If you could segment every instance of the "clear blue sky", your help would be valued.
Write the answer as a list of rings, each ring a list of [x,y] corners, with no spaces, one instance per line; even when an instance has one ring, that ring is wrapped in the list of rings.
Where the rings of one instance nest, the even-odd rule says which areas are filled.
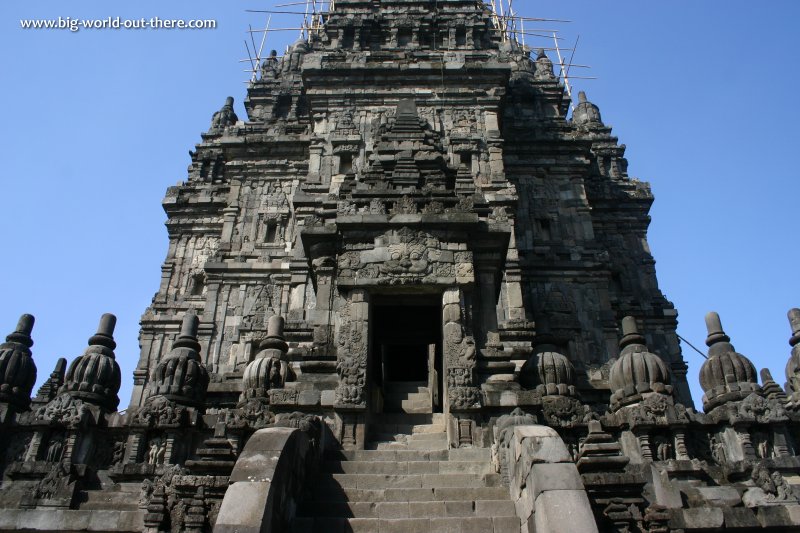
[[[82,352],[102,313],[114,312],[118,317],[116,354],[123,371],[121,407],[127,406],[138,349],[138,321],[157,289],[168,242],[161,203],[166,188],[185,178],[189,152],[229,94],[242,118],[246,75],[241,71],[247,25],[262,26],[264,19],[244,10],[268,8],[276,2],[186,0],[121,2],[4,0],[0,5],[0,89],[4,110],[0,139],[4,155],[0,176],[3,197],[0,230],[4,256],[0,264],[0,334],[11,332],[21,312],[36,315],[34,355],[42,383],[59,356],[71,360]],[[650,182],[656,197],[649,239],[662,289],[680,310],[679,334],[704,349],[704,312],[717,309],[735,346],[760,368],[769,367],[780,384],[789,353],[787,309],[800,305],[797,283],[798,248],[797,239],[798,166],[795,158],[800,110],[797,102],[800,1],[789,0],[762,2],[731,0],[518,2],[524,15],[574,20],[559,27],[568,41],[581,35],[575,62],[591,65],[597,80],[576,82],[601,109],[604,120],[627,146],[631,175]],[[107,30],[101,31],[21,30],[20,18],[59,18],[216,18],[217,30]],[[702,358],[684,345],[696,405],[702,394],[696,379]],[[268,47],[282,50],[293,33],[269,39]],[[273,21],[273,27],[295,25],[297,21]]]

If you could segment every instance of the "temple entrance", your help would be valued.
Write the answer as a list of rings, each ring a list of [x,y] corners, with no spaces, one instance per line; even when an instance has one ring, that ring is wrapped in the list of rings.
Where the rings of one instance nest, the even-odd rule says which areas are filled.
[[[431,298],[395,296],[378,297],[374,298],[371,320],[374,325],[370,352],[372,373],[372,412],[423,413],[441,412],[442,407],[442,315],[440,297],[437,295]]]

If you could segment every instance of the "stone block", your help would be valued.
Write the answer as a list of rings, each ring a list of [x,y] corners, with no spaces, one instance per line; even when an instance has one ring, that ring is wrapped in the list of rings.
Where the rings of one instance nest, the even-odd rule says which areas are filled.
[[[226,491],[214,529],[214,533],[241,533],[260,532],[261,524],[266,518],[271,510],[267,507],[270,484],[259,482],[240,482],[232,484]]]
[[[702,507],[704,508],[683,509],[683,520],[686,529],[702,529],[721,528],[724,522],[724,517],[722,509],[710,507]]]
[[[462,519],[458,518],[432,518],[430,521],[430,533],[461,533],[461,527]]]
[[[530,495],[535,501],[540,493],[547,491],[557,491],[570,490],[583,491],[584,487],[582,481],[574,464],[568,463],[558,463],[554,464],[536,464],[532,465],[527,481],[526,487],[530,491]]]
[[[381,502],[375,504],[375,512],[379,518],[384,519],[408,518],[412,517],[409,513],[409,502]]]
[[[477,517],[475,518],[468,518],[463,520],[461,532],[464,533],[486,533],[493,530],[493,523],[491,518]]]
[[[786,506],[777,506],[765,506],[758,508],[757,519],[763,528],[784,528],[793,524]]]
[[[374,518],[350,518],[345,525],[344,529],[345,533],[374,533],[379,531],[380,525],[380,519]]]
[[[378,532],[381,533],[427,533],[430,527],[430,523],[429,519],[410,519],[406,519],[382,520],[381,519]]]
[[[416,501],[408,503],[409,516],[419,518],[437,518],[446,516],[445,506],[445,502],[441,501]]]
[[[535,511],[533,516],[536,533],[597,533],[598,531],[586,492],[582,490],[550,490],[541,493],[535,502]]]
[[[724,524],[726,529],[742,529],[749,530],[760,527],[760,525],[753,510],[743,507],[731,507],[723,509]]]
[[[450,517],[467,517],[474,516],[473,501],[444,501],[445,511],[445,516]]]
[[[515,460],[519,460],[521,455],[525,453],[531,463],[552,463],[567,462],[572,463],[572,459],[564,443],[556,431],[548,427],[536,425],[514,427],[514,439],[517,443]],[[519,445],[524,442],[524,446]]]
[[[475,515],[479,517],[493,517],[516,516],[516,510],[514,504],[509,500],[479,500],[475,502]]]
[[[733,486],[718,486],[716,487],[697,487],[697,492],[705,501],[707,505],[718,507],[733,507],[741,504],[741,498],[738,491]]]
[[[520,532],[521,524],[520,519],[515,516],[500,516],[492,518],[493,524],[493,529],[494,533],[515,533]]]
[[[319,405],[321,399],[321,395],[320,391],[312,390],[301,391],[298,395],[298,405],[303,406],[312,406]]]

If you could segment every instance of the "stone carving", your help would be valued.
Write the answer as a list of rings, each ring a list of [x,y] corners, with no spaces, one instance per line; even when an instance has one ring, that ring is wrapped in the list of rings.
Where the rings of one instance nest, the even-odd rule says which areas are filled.
[[[671,376],[665,363],[660,357],[647,351],[644,337],[639,334],[635,317],[625,317],[622,322],[623,336],[620,341],[621,355],[611,368],[609,383],[614,391],[611,399],[612,407],[615,411],[626,405],[632,405],[642,400],[648,392],[667,395],[672,393]],[[666,402],[666,398],[652,402]],[[655,408],[656,404],[651,402],[651,407]]]
[[[111,314],[104,314],[101,318],[96,334],[89,339],[89,346],[83,354],[75,359],[70,365],[67,371],[64,384],[59,392],[65,392],[74,398],[79,399],[87,403],[98,406],[108,411],[115,411],[119,402],[117,394],[121,384],[120,368],[115,359],[114,349],[116,344],[113,338],[113,333],[116,323],[116,317]]]
[[[590,407],[582,404],[577,399],[558,395],[556,396],[546,396],[542,398],[542,413],[548,425],[555,427],[573,427],[578,424],[588,422],[592,416],[592,412]]]
[[[509,467],[514,458],[509,457],[509,446],[513,436],[513,431],[516,426],[530,425],[537,424],[537,419],[533,415],[526,413],[521,408],[515,408],[510,414],[504,415],[498,418],[493,430],[494,441],[491,448],[492,452],[492,458],[496,473],[501,473],[503,480],[506,484],[510,482],[509,471]]]
[[[535,63],[535,69],[534,76],[537,81],[545,81],[554,80],[555,78],[553,71],[553,63],[548,57],[543,49],[539,49],[537,52],[537,57]]]
[[[150,397],[144,406],[136,411],[133,415],[130,424],[141,427],[172,427],[184,425],[188,419],[188,412],[186,408],[172,402],[165,397],[161,395]]]
[[[386,204],[382,200],[377,198],[373,198],[370,202],[368,212],[371,214],[377,214],[381,215],[386,214]]]
[[[450,404],[452,410],[463,410],[472,409],[480,407],[481,398],[480,389],[473,387],[456,387],[448,389],[448,397]]]
[[[792,488],[785,480],[779,471],[775,471],[771,473],[764,462],[760,462],[753,465],[751,475],[751,479],[755,486],[746,490],[742,498],[746,507],[755,507],[779,504],[777,503],[792,501],[796,503],[797,499]]]
[[[211,129],[223,129],[234,124],[239,120],[233,109],[234,97],[227,97],[224,106],[212,116],[211,125]]]
[[[30,336],[34,322],[34,316],[25,313],[19,320],[16,330],[6,337],[6,342],[0,345],[0,403],[7,403],[20,410],[26,410],[30,403],[30,395],[36,379],[36,367],[32,357],[30,347],[34,344]]]
[[[50,463],[60,462],[63,454],[64,440],[64,435],[52,435],[46,451],[45,460]]]
[[[160,438],[155,438],[150,441],[149,448],[147,455],[147,463],[153,465],[163,464],[164,462],[167,444],[165,440]]]
[[[55,497],[66,490],[68,485],[73,481],[72,470],[70,464],[65,461],[58,461],[52,466],[43,479],[39,481],[34,490],[34,497],[40,499],[50,499]]]
[[[417,214],[419,211],[417,204],[409,196],[403,196],[395,202],[389,212],[390,215]]]
[[[367,342],[362,321],[356,317],[354,307],[360,304],[354,301],[354,297],[360,298],[364,296],[351,294],[351,298],[340,311],[341,323],[338,334],[339,354],[336,369],[339,376],[339,384],[336,390],[336,403],[342,405],[350,405],[359,406],[366,405],[366,398],[364,389],[366,381]]]
[[[155,368],[148,386],[150,393],[149,401],[162,397],[179,405],[202,408],[204,404],[206,392],[209,382],[209,375],[201,360],[200,352],[201,346],[197,339],[197,333],[199,325],[199,319],[194,313],[186,313],[182,321],[180,333],[175,341],[169,354]]]
[[[38,409],[35,413],[36,420],[46,421],[52,424],[59,424],[71,428],[78,427],[87,418],[89,411],[87,407],[82,400],[73,397],[67,394],[62,394],[45,406]]]
[[[598,107],[587,100],[586,95],[583,91],[579,91],[579,103],[575,108],[573,115],[573,123],[579,126],[602,126],[603,125],[600,112]]]
[[[249,428],[255,430],[263,428],[273,423],[275,418],[269,409],[269,400],[265,398],[252,398],[242,403],[233,412],[229,423],[232,428]]]
[[[391,230],[376,237],[370,249],[346,250],[341,253],[337,262],[340,269],[339,278],[339,285],[390,285],[441,284],[470,283],[474,281],[473,257],[471,252],[445,253],[442,249],[442,243],[438,238],[426,232],[417,231],[404,227],[398,230]]]
[[[709,348],[708,358],[700,368],[700,382],[705,394],[703,400],[703,405],[706,412],[710,412],[716,407],[731,401],[745,400],[753,392],[760,394],[761,390],[756,381],[756,371],[752,363],[744,356],[735,352],[734,348],[722,327],[719,315],[714,312],[706,314],[706,324],[708,331],[706,343]]]

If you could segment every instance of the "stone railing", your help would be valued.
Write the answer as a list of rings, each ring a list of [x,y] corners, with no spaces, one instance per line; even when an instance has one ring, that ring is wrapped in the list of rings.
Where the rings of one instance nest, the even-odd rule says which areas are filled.
[[[318,468],[323,448],[320,444],[322,423],[315,418],[308,428],[274,427],[259,430],[249,439],[236,463],[230,478],[230,485],[225,494],[213,532],[218,533],[241,533],[262,532],[279,533],[287,531],[294,516],[298,501],[301,497],[307,480]]]
[[[504,469],[507,473],[512,499],[515,503],[518,517],[523,521],[522,531],[535,531],[539,533],[594,533],[598,531],[589,500],[579,473],[563,441],[555,430],[541,425],[518,425],[507,429],[514,433],[505,435],[506,450],[497,458],[504,463]]]

